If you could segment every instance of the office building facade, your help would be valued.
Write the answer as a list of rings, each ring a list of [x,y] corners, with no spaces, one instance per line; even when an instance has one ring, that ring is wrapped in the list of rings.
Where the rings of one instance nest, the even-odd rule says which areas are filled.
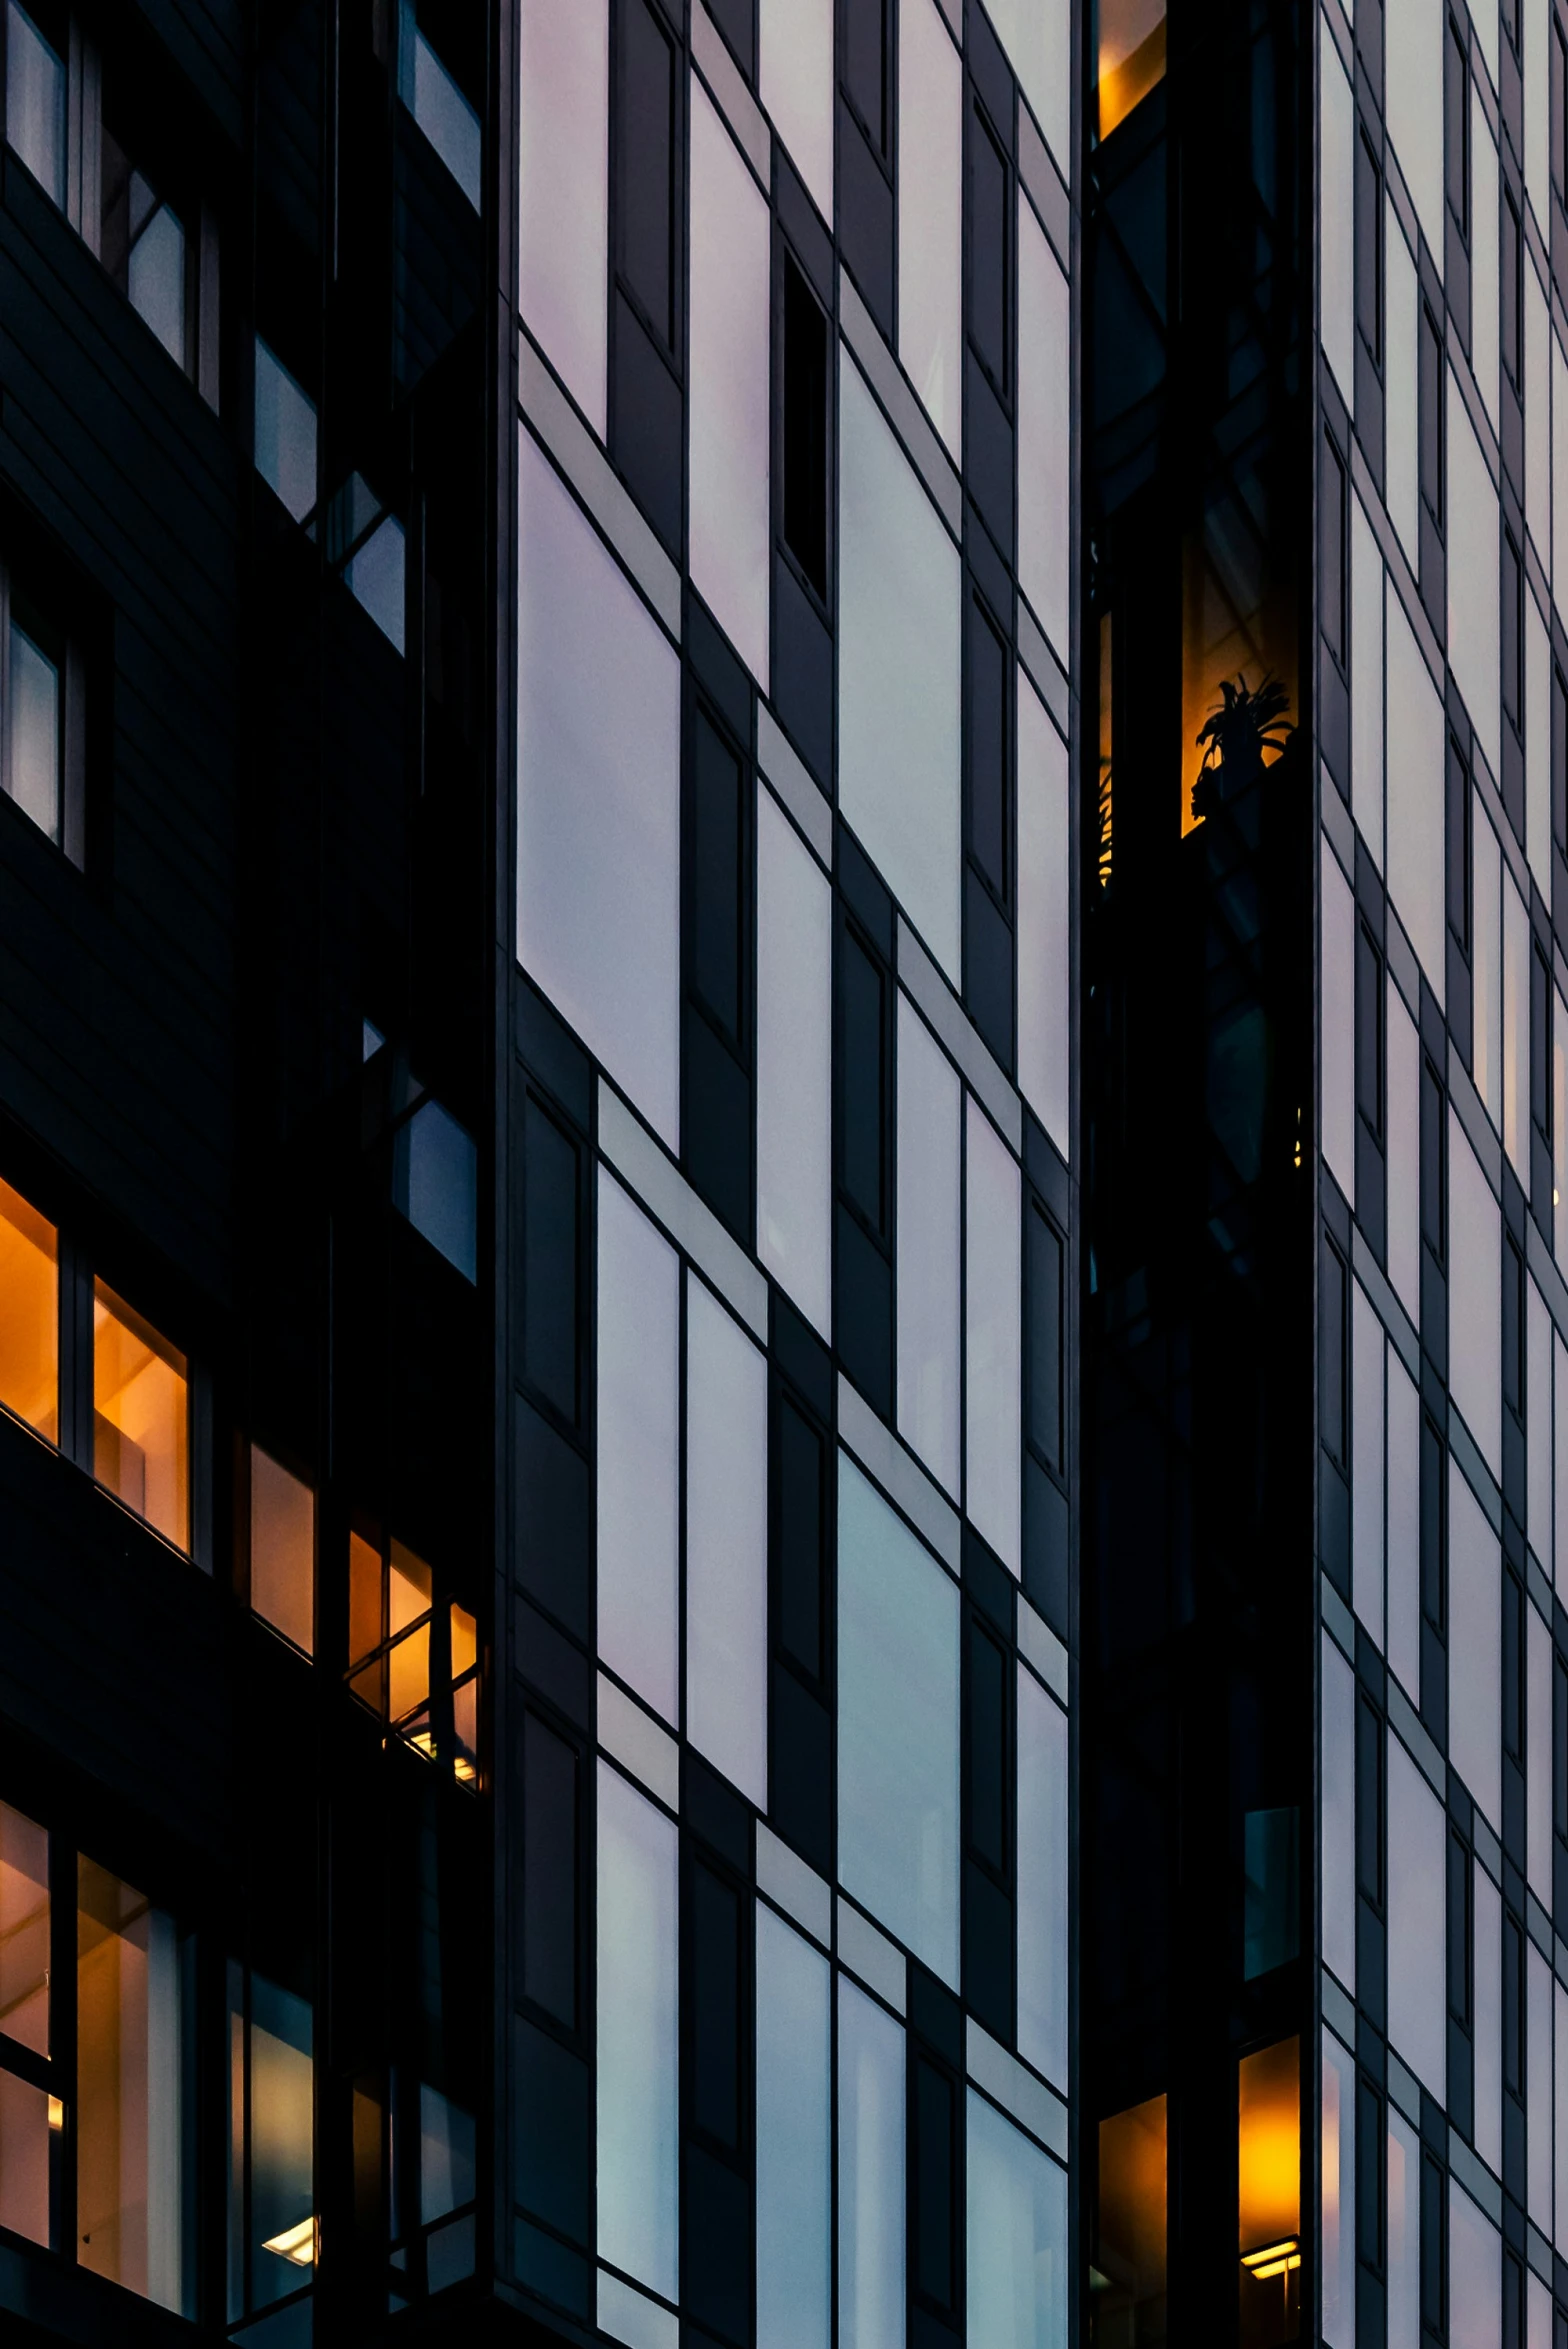
[[[1065,2344],[1086,2321],[1077,2124],[1072,1812],[1077,1524],[1079,641],[1077,313],[1083,29],[1069,8],[940,0],[267,0],[7,1],[0,250],[0,1488],[0,2329],[19,2342],[619,2340],[633,2349]]]

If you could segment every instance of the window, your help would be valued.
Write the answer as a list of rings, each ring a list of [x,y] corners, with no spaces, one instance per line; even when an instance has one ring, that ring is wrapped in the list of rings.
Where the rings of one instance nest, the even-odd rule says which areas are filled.
[[[1502,239],[1500,293],[1500,336],[1503,361],[1510,381],[1523,395],[1523,355],[1522,326],[1523,310],[1522,253],[1523,247],[1519,211],[1512,193],[1505,188],[1502,211]]]
[[[1554,12],[1552,18],[1551,81],[1552,184],[1560,199],[1568,189],[1568,167],[1565,163],[1565,150],[1568,146],[1568,41]]]
[[[317,411],[314,403],[260,335],[255,344],[254,454],[256,467],[294,519],[303,523],[315,506],[317,498]]]
[[[476,1782],[479,1684],[477,1627],[474,1615],[437,1588],[431,1567],[400,1541],[380,1542],[353,1531],[349,1545],[349,1687],[357,1697],[390,1726],[393,1735],[450,1771],[461,1785]]]
[[[340,570],[345,584],[399,655],[405,650],[405,534],[402,524],[380,504],[362,477],[356,472],[332,498],[327,508],[324,538],[327,560]]]
[[[1010,379],[1009,289],[1011,284],[1009,178],[1006,161],[983,113],[974,107],[969,123],[969,331],[973,346],[998,390],[1007,397]]]
[[[315,1579],[315,1497],[311,1488],[254,1443],[249,1449],[249,1599],[252,1609],[308,1655],[313,1654]]]
[[[1005,910],[1010,900],[1011,860],[1009,704],[1010,664],[1006,647],[982,602],[971,597],[967,635],[967,684],[969,803],[971,861]]]
[[[312,2009],[307,1999],[232,1962],[228,1970],[228,2319],[232,2323],[309,2287],[318,2249],[313,2162],[314,2071]]]
[[[1362,339],[1375,364],[1381,364],[1382,274],[1382,215],[1381,172],[1368,137],[1363,130],[1357,145],[1355,205],[1356,275],[1356,317]]]
[[[1346,480],[1344,462],[1331,435],[1324,438],[1319,512],[1321,625],[1323,638],[1342,667],[1346,657]]]
[[[840,957],[841,1037],[839,1119],[842,1188],[872,1232],[880,1236],[887,1228],[887,1171],[888,1083],[886,1038],[888,1006],[882,968],[853,930],[842,933]]]
[[[1441,530],[1444,520],[1444,415],[1442,346],[1439,330],[1430,310],[1423,304],[1419,337],[1418,364],[1418,411],[1419,477],[1422,496],[1435,523]]]
[[[1445,49],[1445,90],[1448,133],[1446,151],[1446,190],[1449,209],[1462,239],[1468,243],[1470,224],[1470,133],[1468,60],[1464,38],[1455,19],[1449,17]]]
[[[1510,532],[1504,532],[1501,588],[1502,606],[1502,696],[1505,715],[1517,730],[1522,727],[1524,698],[1524,637],[1523,574],[1518,550]]]
[[[187,374],[195,374],[196,264],[200,238],[188,235],[185,220],[130,160],[106,124],[102,134],[102,204],[101,257],[112,278],[175,361]]]
[[[63,2125],[63,2103],[52,2090],[50,1985],[51,1977],[51,1917],[48,1831],[8,1805],[0,1802],[0,2032],[0,2216],[0,2227],[44,2245],[51,2240],[51,2143]]]
[[[827,593],[827,533],[828,331],[826,318],[792,257],[786,253],[783,268],[783,531],[786,545],[819,597]]]
[[[101,1280],[95,1280],[93,1312],[93,1466],[96,1480],[179,1549],[190,1548],[189,1390],[186,1358]]]
[[[79,647],[0,565],[0,782],[15,806],[79,865],[83,859],[85,812],[85,673]]]
[[[473,1139],[437,1101],[428,1097],[394,1132],[393,1197],[397,1210],[470,1282],[477,1278],[477,1150]]]
[[[1356,1086],[1358,1111],[1374,1139],[1381,1142],[1383,1129],[1384,1070],[1384,998],[1382,958],[1364,922],[1357,931],[1356,1011]]]
[[[843,12],[843,76],[845,89],[879,154],[887,154],[889,130],[887,0],[847,0]]]
[[[0,1404],[53,1443],[58,1437],[59,1288],[57,1232],[12,1189],[0,1181],[0,1358]]]
[[[482,208],[482,130],[477,112],[421,26],[415,0],[401,0],[398,59],[400,98],[476,212]],[[426,14],[437,14],[426,1]]]
[[[1095,68],[1098,138],[1106,138],[1131,111],[1164,77],[1166,69],[1167,11],[1163,0],[1101,0],[1098,16],[1098,45]]]
[[[617,200],[621,278],[665,352],[673,353],[676,346],[675,158],[676,154],[676,60],[670,36],[650,0],[623,0],[619,21]]]
[[[63,210],[66,202],[66,56],[69,26],[47,1],[32,14],[15,0],[7,0],[7,139],[13,150],[56,205]],[[48,25],[48,33],[41,29],[40,18]]]

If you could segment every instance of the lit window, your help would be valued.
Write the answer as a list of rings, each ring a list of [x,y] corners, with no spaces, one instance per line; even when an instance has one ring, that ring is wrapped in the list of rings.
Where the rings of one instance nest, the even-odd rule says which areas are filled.
[[[482,207],[482,134],[478,114],[417,23],[413,0],[403,0],[400,38],[399,93],[421,130],[476,211]]]
[[[39,2059],[27,2078],[8,2066],[0,2072],[0,2227],[44,2245],[50,2241],[50,2133],[60,2125],[64,2107],[49,2091],[51,1926],[48,1831],[0,1802],[0,2029],[8,2040]]]
[[[0,1404],[53,1442],[58,1438],[58,1238],[56,1230],[5,1184],[0,1182]]]
[[[313,2012],[307,2000],[234,1964],[229,1968],[229,2318],[232,2323],[311,2286],[318,2247],[313,2160]]]
[[[350,1537],[349,1637],[349,1688],[388,1724],[393,1733],[429,1759],[449,1764],[459,1783],[472,1784],[477,1779],[478,1679],[477,1627],[473,1614],[438,1591],[430,1566],[395,1539],[383,1548],[355,1532]]]
[[[1299,2040],[1291,2037],[1241,2059],[1238,2086],[1238,2193],[1240,2337],[1245,2349],[1268,2349],[1299,2337],[1301,2296]]]
[[[139,169],[135,168],[106,126],[102,136],[102,211],[101,256],[108,272],[181,369],[191,372],[194,354],[190,328],[195,313],[190,271],[195,249],[178,214]]]
[[[94,1283],[94,1472],[99,1482],[180,1549],[189,1549],[189,1424],[187,1359],[100,1281]]]
[[[1142,2337],[1135,2312],[1143,2310],[1162,2320],[1167,2277],[1167,2106],[1164,2094],[1101,2121],[1099,2129],[1099,2187],[1092,2285],[1103,2326],[1119,2320],[1123,2339]]]
[[[1164,77],[1166,69],[1166,0],[1100,0],[1097,70],[1098,137],[1105,138]]]
[[[7,28],[7,139],[14,152],[61,210],[66,199],[66,107],[65,26],[49,24],[55,40],[48,39],[32,15],[14,0],[9,0]]]
[[[397,1131],[394,1146],[394,1203],[420,1233],[471,1282],[477,1278],[477,1151],[473,1139],[439,1103],[427,1099]]]
[[[77,2253],[82,2266],[168,2308],[193,2316],[195,2255],[194,2062],[190,2039],[194,2020],[193,1947],[169,1916],[154,1908],[144,1896],[87,1858],[79,1858],[77,1903],[77,2084],[76,2147]]]
[[[254,1444],[250,1454],[250,1607],[308,1655],[313,1654],[315,1573],[315,1497],[310,1488]]]
[[[303,522],[315,506],[317,494],[317,413],[315,404],[259,335],[255,344],[254,456],[256,467],[294,519]]]

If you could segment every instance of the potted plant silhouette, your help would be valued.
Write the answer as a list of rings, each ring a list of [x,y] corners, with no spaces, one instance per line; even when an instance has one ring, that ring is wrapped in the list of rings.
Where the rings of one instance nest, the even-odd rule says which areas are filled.
[[[1244,676],[1220,682],[1221,704],[1210,714],[1195,739],[1204,754],[1202,767],[1192,789],[1192,811],[1195,822],[1205,819],[1236,799],[1262,776],[1265,752],[1283,754],[1297,728],[1284,716],[1290,702],[1287,690],[1277,678],[1267,674],[1255,690],[1247,685]]]

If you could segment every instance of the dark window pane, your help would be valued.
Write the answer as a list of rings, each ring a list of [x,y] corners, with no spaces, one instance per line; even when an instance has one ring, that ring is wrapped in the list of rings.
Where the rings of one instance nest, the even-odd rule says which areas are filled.
[[[971,849],[977,865],[1005,905],[1008,891],[1009,843],[1008,805],[1007,654],[999,636],[980,603],[972,598],[969,609],[968,650],[968,692]]]
[[[1552,168],[1554,184],[1560,195],[1568,186],[1568,172],[1565,168],[1565,144],[1568,140],[1568,44],[1554,14],[1552,28],[1551,100]]]
[[[1345,657],[1345,475],[1343,462],[1331,437],[1325,436],[1320,509],[1321,625],[1324,639],[1341,664]]]
[[[1357,2233],[1360,2258],[1376,2270],[1383,2262],[1383,2104],[1372,2084],[1364,2079],[1358,2082],[1356,2159],[1358,2191]]]
[[[1522,2093],[1524,2061],[1523,2000],[1523,1943],[1517,1920],[1505,1909],[1503,1925],[1503,2063],[1505,2088],[1516,2094]]]
[[[1521,330],[1522,308],[1521,261],[1521,235],[1519,215],[1512,196],[1505,191],[1502,218],[1501,315],[1501,337],[1504,362],[1512,381],[1522,389],[1522,353]]]
[[[739,760],[704,712],[698,711],[694,737],[692,900],[692,982],[696,993],[728,1039],[739,1050],[742,1039],[742,772]]]
[[[971,109],[969,152],[970,213],[970,277],[969,326],[976,350],[999,389],[1006,390],[1008,379],[1007,289],[1010,281],[1007,195],[1008,178],[1005,160],[979,113]]]
[[[1522,573],[1517,549],[1510,534],[1504,533],[1501,591],[1502,599],[1502,689],[1504,712],[1516,728],[1521,724],[1523,707],[1523,634]]]
[[[524,1717],[523,1758],[523,1988],[526,1995],[570,2030],[577,2026],[577,1757],[573,1749],[535,1714]]]
[[[1440,1634],[1444,1628],[1445,1606],[1446,1492],[1444,1474],[1444,1446],[1434,1420],[1423,1416],[1421,1436],[1421,1474],[1420,1519],[1422,1604],[1426,1619]]]
[[[1379,1904],[1382,1897],[1383,1805],[1382,1798],[1383,1760],[1382,1726],[1376,1711],[1364,1697],[1358,1701],[1357,1718],[1358,1728],[1357,1841],[1359,1890]]]
[[[842,958],[842,1062],[840,1116],[843,1155],[842,1178],[847,1195],[878,1235],[885,1230],[884,1136],[885,1132],[884,987],[882,972],[852,932],[844,932]]]
[[[779,1421],[779,1634],[784,1650],[813,1681],[820,1679],[823,1668],[823,1557],[824,1543],[823,1444],[817,1431],[786,1397],[781,1403]]]
[[[1357,145],[1355,207],[1356,261],[1355,265],[1357,322],[1373,361],[1381,361],[1381,171],[1364,132]]]
[[[919,2291],[943,2308],[951,2308],[954,2297],[954,2135],[955,2099],[951,2080],[923,2058],[916,2058],[915,2071],[916,2173],[916,2280]]]
[[[1524,1382],[1522,1350],[1524,1331],[1522,1291],[1522,1259],[1512,1239],[1505,1240],[1503,1258],[1502,1341],[1503,1390],[1505,1403],[1517,1414],[1522,1414]]]
[[[1321,1341],[1320,1359],[1322,1440],[1330,1455],[1342,1464],[1346,1463],[1346,1292],[1344,1263],[1335,1249],[1327,1245],[1322,1250]]]
[[[1554,1830],[1559,1839],[1568,1839],[1568,1666],[1560,1654],[1554,1654],[1553,1687],[1553,1800]]]
[[[1447,860],[1448,923],[1462,947],[1468,952],[1470,940],[1471,866],[1471,806],[1469,773],[1453,736],[1448,737],[1446,803],[1448,833]]]
[[[783,486],[784,535],[786,543],[819,595],[827,592],[827,420],[828,416],[827,321],[792,258],[786,256],[784,266]]]
[[[1449,1999],[1450,2009],[1461,2023],[1468,2025],[1470,2017],[1471,1954],[1471,1865],[1468,1851],[1458,1837],[1450,1835],[1448,1847],[1448,1919],[1447,1924]]]
[[[1029,1394],[1029,1431],[1032,1442],[1050,1466],[1060,1471],[1063,1453],[1063,1413],[1062,1378],[1064,1274],[1062,1238],[1037,1207],[1030,1214],[1028,1274]]]
[[[1381,1135],[1383,1087],[1383,961],[1365,924],[1358,926],[1356,985],[1356,1077],[1358,1109],[1374,1136]]]
[[[1423,306],[1419,341],[1418,426],[1420,480],[1422,493],[1435,521],[1441,526],[1443,521],[1443,364],[1440,338],[1432,313]]]
[[[1554,664],[1552,682],[1551,753],[1553,837],[1560,848],[1568,845],[1568,685],[1559,669]]]
[[[1469,83],[1466,48],[1456,20],[1449,18],[1445,56],[1447,133],[1446,156],[1446,181],[1449,206],[1463,237],[1469,238]]]
[[[1551,1001],[1549,976],[1544,958],[1539,951],[1533,951],[1531,967],[1531,1106],[1533,1123],[1548,1145],[1552,1137],[1551,1064]]]
[[[692,1873],[693,1987],[692,2034],[692,2118],[694,2125],[726,2149],[739,2150],[741,2123],[741,1953],[739,1900],[732,1887],[698,1862]]]
[[[524,1242],[525,1361],[527,1378],[575,1425],[578,1414],[578,1358],[577,1293],[579,1176],[577,1147],[531,1095],[525,1111]]]
[[[887,144],[887,49],[885,0],[844,0],[844,67],[846,87],[879,152],[885,152]]]
[[[1423,1238],[1440,1264],[1444,1255],[1444,1202],[1445,1128],[1441,1082],[1432,1063],[1424,1059],[1422,1071],[1421,1115],[1421,1186]]]
[[[675,70],[673,45],[646,0],[624,0],[621,21],[620,117],[618,127],[620,240],[623,274],[667,348],[674,347],[673,193]]]
[[[1523,1689],[1524,1635],[1522,1586],[1512,1574],[1505,1572],[1503,1582],[1502,1659],[1502,1724],[1504,1750],[1515,1759],[1521,1758],[1523,1729]]]
[[[1007,1696],[1007,1663],[1000,1645],[973,1620],[969,1627],[968,1753],[969,1767],[969,1839],[975,1854],[1000,1874],[1006,1872],[1008,1851]]]

